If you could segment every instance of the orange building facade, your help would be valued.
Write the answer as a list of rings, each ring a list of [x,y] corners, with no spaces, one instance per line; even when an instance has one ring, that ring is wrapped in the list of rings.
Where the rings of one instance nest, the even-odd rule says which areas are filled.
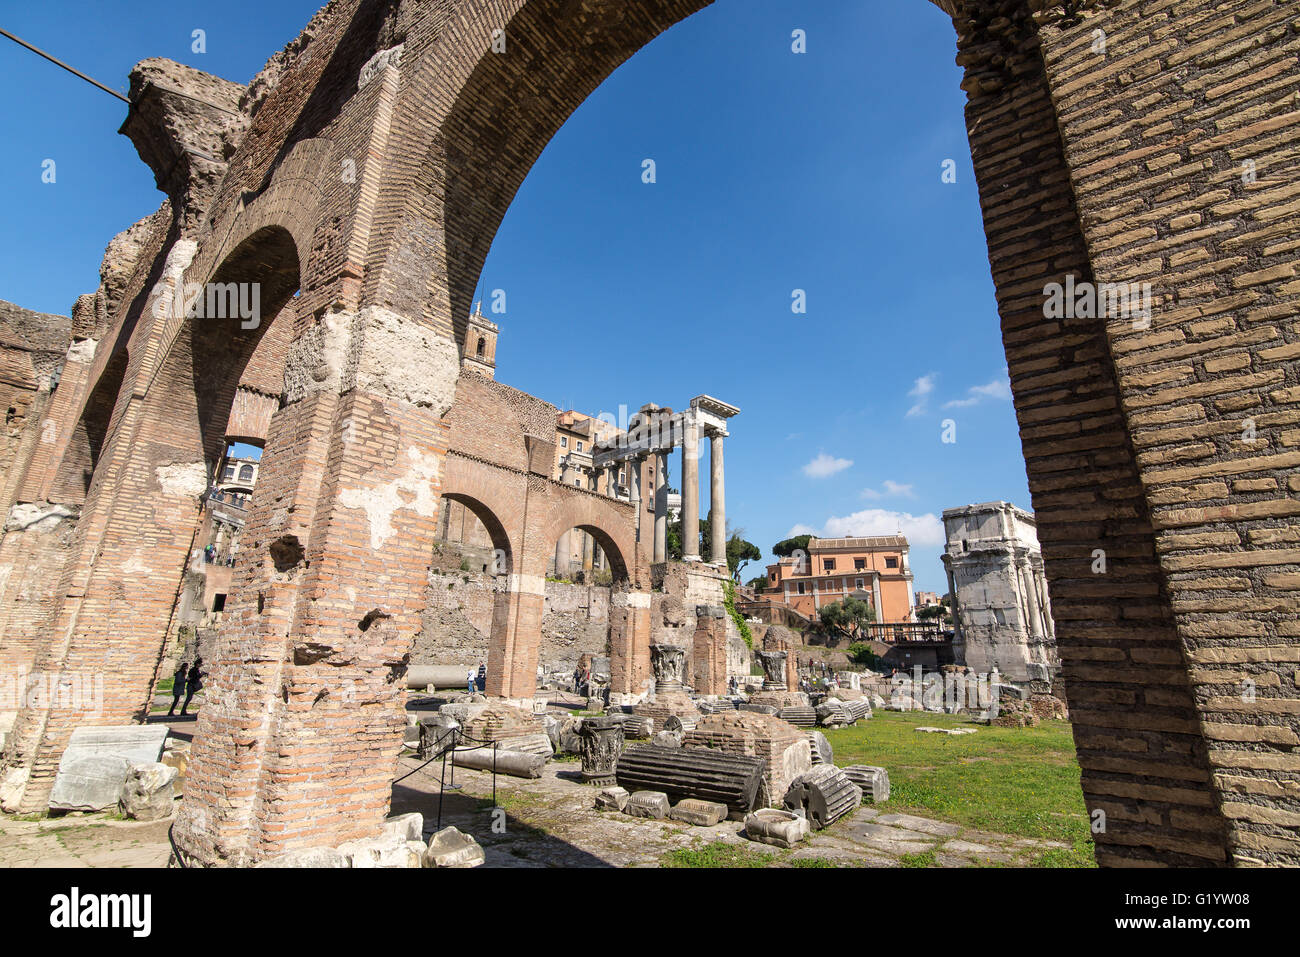
[[[787,606],[808,618],[816,618],[822,606],[853,596],[866,599],[875,610],[877,623],[915,622],[913,607],[913,575],[910,568],[908,541],[903,535],[861,538],[810,539],[806,555],[798,552],[767,567],[767,581],[759,599]]]

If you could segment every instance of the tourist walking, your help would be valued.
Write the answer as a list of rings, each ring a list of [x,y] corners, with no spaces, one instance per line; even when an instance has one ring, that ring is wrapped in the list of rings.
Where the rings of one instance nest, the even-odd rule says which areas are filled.
[[[476,672],[472,667],[467,670],[467,690],[470,695],[476,692]]]
[[[180,702],[181,696],[185,693],[186,680],[188,669],[186,663],[182,660],[176,670],[173,677],[172,690],[173,699],[171,707],[168,712],[168,716],[174,716],[175,709]]]
[[[201,671],[201,659],[197,658],[190,667],[185,682],[185,698],[180,712],[181,716],[186,716],[188,708],[194,695],[202,688]]]

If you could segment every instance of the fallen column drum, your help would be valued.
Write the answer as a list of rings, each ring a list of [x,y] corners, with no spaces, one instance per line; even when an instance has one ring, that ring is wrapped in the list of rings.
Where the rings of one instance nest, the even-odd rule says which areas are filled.
[[[710,748],[667,748],[654,745],[638,745],[625,750],[618,759],[615,771],[617,784],[630,792],[641,790],[662,791],[674,802],[689,798],[725,804],[731,813],[743,815],[754,809],[758,801],[762,782],[763,766],[761,759],[751,756],[728,754]]]

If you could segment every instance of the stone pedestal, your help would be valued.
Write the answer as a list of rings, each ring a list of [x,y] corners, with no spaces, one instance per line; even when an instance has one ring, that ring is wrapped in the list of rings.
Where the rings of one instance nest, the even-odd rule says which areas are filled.
[[[650,646],[651,662],[655,680],[655,691],[651,700],[635,707],[633,712],[637,715],[652,718],[657,728],[663,728],[668,718],[675,716],[693,724],[700,717],[700,713],[685,690],[682,680],[685,666],[686,648],[681,645],[657,643]]]
[[[802,693],[789,690],[786,681],[788,652],[783,650],[779,651],[768,651],[756,650],[754,654],[764,670],[764,680],[763,689],[750,697],[750,704],[769,706],[779,711],[784,708],[807,705],[807,698]]]
[[[754,653],[762,667],[764,671],[764,690],[771,691],[787,691],[786,676],[786,661],[789,653],[785,651],[755,651]]]
[[[622,722],[612,717],[591,717],[583,720],[580,732],[582,776],[585,783],[603,787],[615,784],[615,767],[623,745],[623,731]]]

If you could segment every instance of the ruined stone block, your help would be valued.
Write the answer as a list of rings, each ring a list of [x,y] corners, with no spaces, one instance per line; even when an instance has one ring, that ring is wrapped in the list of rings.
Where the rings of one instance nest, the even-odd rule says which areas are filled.
[[[467,868],[476,867],[484,863],[485,854],[482,848],[472,836],[464,834],[454,827],[445,827],[431,837],[423,861],[425,867]]]
[[[726,805],[718,803],[693,799],[684,799],[676,804],[672,809],[670,817],[675,820],[698,826],[710,826],[715,825],[726,819],[728,815],[728,809]]]
[[[631,794],[624,808],[625,812],[634,817],[640,817],[661,820],[667,817],[670,811],[670,802],[666,793],[654,791],[638,791]]]
[[[744,836],[753,841],[783,848],[792,848],[809,835],[810,831],[808,820],[791,812],[765,808],[745,816]]]
[[[611,809],[621,811],[625,809],[630,795],[626,789],[618,786],[612,786],[601,789],[596,796],[595,805],[598,809]]]

